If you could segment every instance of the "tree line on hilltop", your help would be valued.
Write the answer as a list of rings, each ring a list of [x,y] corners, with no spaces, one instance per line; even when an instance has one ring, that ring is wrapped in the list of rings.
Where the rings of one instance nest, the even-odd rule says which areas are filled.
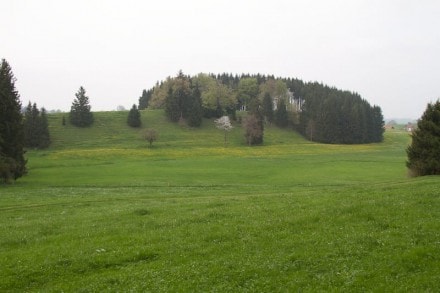
[[[180,72],[176,77],[169,77],[148,90],[143,90],[138,106],[140,110],[145,108],[164,109],[170,120],[174,122],[184,121],[189,125],[195,127],[200,126],[203,117],[208,118],[218,118],[226,114],[236,121],[236,111],[245,111],[254,117],[260,125],[273,123],[280,127],[291,126],[309,140],[326,143],[350,144],[379,142],[383,141],[384,121],[381,108],[377,105],[372,106],[357,93],[344,91],[315,82],[304,82],[298,79],[288,78],[279,78],[258,74],[254,75],[210,74],[200,74],[191,77]]]

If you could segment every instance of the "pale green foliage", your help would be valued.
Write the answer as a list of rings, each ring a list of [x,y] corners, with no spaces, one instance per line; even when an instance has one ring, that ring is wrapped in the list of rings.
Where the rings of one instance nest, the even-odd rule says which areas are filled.
[[[195,77],[193,83],[198,84],[201,94],[202,104],[203,108],[211,110],[216,110],[219,105],[223,109],[229,108],[233,108],[236,104],[237,100],[235,95],[231,88],[227,86],[222,84],[215,79],[205,74],[202,73]]]
[[[149,107],[152,109],[159,109],[164,107],[165,105],[165,101],[170,87],[173,87],[174,83],[174,78],[173,80],[170,76],[164,82],[160,84],[158,82],[155,87],[152,94],[151,99],[149,102]]]
[[[270,79],[260,85],[260,99],[262,100],[265,94],[268,93],[275,101],[276,103],[279,99],[283,99],[287,103],[288,91],[286,84],[286,83],[281,80],[278,80]]]
[[[259,93],[259,88],[258,83],[256,78],[248,77],[250,78],[244,78],[240,79],[238,86],[237,93],[237,98],[241,103],[242,105],[247,106],[253,99],[257,98],[257,97]]]

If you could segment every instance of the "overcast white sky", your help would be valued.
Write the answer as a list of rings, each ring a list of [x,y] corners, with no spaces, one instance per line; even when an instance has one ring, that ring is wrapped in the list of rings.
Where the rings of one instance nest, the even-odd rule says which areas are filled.
[[[79,87],[85,86],[93,111],[115,109],[120,104],[127,108],[137,102],[143,88],[152,88],[157,81],[176,74],[181,68],[186,74],[209,73],[259,73],[285,77],[294,77],[309,81],[318,81],[338,88],[357,92],[368,101],[381,107],[386,118],[419,118],[428,103],[440,97],[440,0],[272,0],[268,1],[250,0],[175,0],[138,1],[132,0],[117,1],[79,0],[72,1],[54,0],[0,0],[0,56],[9,62],[17,79],[16,85],[24,105],[30,100],[47,109],[59,109],[68,111]]]

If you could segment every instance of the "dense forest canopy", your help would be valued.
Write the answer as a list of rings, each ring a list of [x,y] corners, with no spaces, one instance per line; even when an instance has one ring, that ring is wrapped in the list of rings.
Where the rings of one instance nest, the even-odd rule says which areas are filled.
[[[152,108],[165,108],[171,120],[176,121],[184,119],[190,120],[195,103],[199,103],[204,117],[220,117],[224,115],[228,115],[235,119],[237,111],[255,111],[255,107],[260,108],[266,124],[275,121],[278,126],[283,127],[289,125],[309,140],[326,143],[349,144],[379,142],[383,140],[384,124],[381,108],[377,105],[372,106],[357,93],[345,91],[316,82],[307,82],[294,78],[283,78],[260,74],[252,75],[247,74],[235,75],[225,73],[216,75],[201,73],[195,76],[187,76],[181,72],[175,77],[168,77],[165,81],[157,82],[154,87],[148,90],[144,90],[139,100],[139,109]],[[196,87],[199,97],[195,98],[193,92]],[[287,122],[279,122],[284,121],[285,117],[289,118]]]

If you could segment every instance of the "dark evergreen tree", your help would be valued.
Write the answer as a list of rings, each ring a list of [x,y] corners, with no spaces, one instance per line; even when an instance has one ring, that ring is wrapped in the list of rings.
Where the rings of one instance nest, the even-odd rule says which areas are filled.
[[[274,110],[273,101],[269,93],[266,93],[263,98],[262,105],[262,113],[268,123],[272,123],[274,119]]]
[[[407,149],[407,153],[408,157],[407,166],[413,176],[436,175],[440,175],[440,99],[436,102],[428,105],[420,120],[418,121],[417,126],[412,135],[412,143]]]
[[[288,115],[285,102],[284,99],[279,99],[277,106],[277,108],[275,111],[274,117],[275,123],[278,127],[287,127],[288,125]]]
[[[191,96],[190,82],[188,77],[184,75],[181,70],[176,78],[175,78],[173,86],[169,90],[166,97],[165,104],[165,111],[170,120],[174,122],[177,122],[184,119],[188,116],[189,112]]]
[[[188,125],[192,127],[197,127],[201,126],[202,122],[203,110],[202,108],[201,93],[197,84],[195,86],[192,91],[191,102],[191,104],[187,115]]]
[[[304,102],[301,102],[300,123],[300,131],[306,138],[311,139],[312,133],[314,141],[329,143],[341,143],[348,144],[378,142],[383,141],[383,118],[381,110],[378,106],[371,107],[368,102],[362,99],[358,94],[345,91],[341,91],[318,83],[307,83],[300,90]]]
[[[385,125],[384,118],[382,113],[381,108],[375,105],[372,109],[371,118],[370,130],[371,136],[371,142],[382,142],[383,140],[383,136],[385,129]]]
[[[28,147],[34,147],[34,140],[35,142],[34,136],[36,136],[36,134],[34,130],[36,126],[36,117],[34,117],[34,113],[33,109],[35,108],[36,110],[36,103],[34,108],[31,103],[29,100],[29,102],[25,109],[24,118],[24,130],[25,146]],[[38,117],[38,112],[36,116]]]
[[[21,104],[18,92],[15,87],[15,79],[10,66],[6,60],[2,59],[0,66],[0,177],[5,183],[12,179],[15,180],[23,176],[26,172],[26,161],[24,157],[24,139],[23,120],[21,112]]]
[[[41,108],[39,120],[39,148],[47,148],[51,143],[48,121],[47,116],[47,112],[45,108]]]
[[[24,123],[25,141],[25,146],[29,148],[33,148],[42,149],[47,148],[50,144],[50,137],[47,118],[47,114],[45,109],[43,108],[39,110],[35,102],[32,106],[30,101],[27,107],[26,107]]]
[[[128,125],[132,127],[140,127],[141,125],[141,114],[136,105],[134,103],[128,114],[127,121]]]
[[[79,90],[75,95],[76,97],[72,103],[71,110],[69,115],[70,121],[73,125],[80,127],[86,127],[92,125],[94,120],[93,115],[91,111],[91,107],[89,103],[89,98],[85,95],[86,93],[85,89],[81,86]]]
[[[148,108],[149,102],[149,101],[151,98],[153,92],[152,90],[148,90],[148,91],[144,89],[140,98],[139,99],[139,105],[138,109],[141,110]]]
[[[175,122],[179,121],[180,115],[179,106],[174,94],[172,87],[171,86],[168,90],[165,102],[165,112],[170,120],[173,122]]]

